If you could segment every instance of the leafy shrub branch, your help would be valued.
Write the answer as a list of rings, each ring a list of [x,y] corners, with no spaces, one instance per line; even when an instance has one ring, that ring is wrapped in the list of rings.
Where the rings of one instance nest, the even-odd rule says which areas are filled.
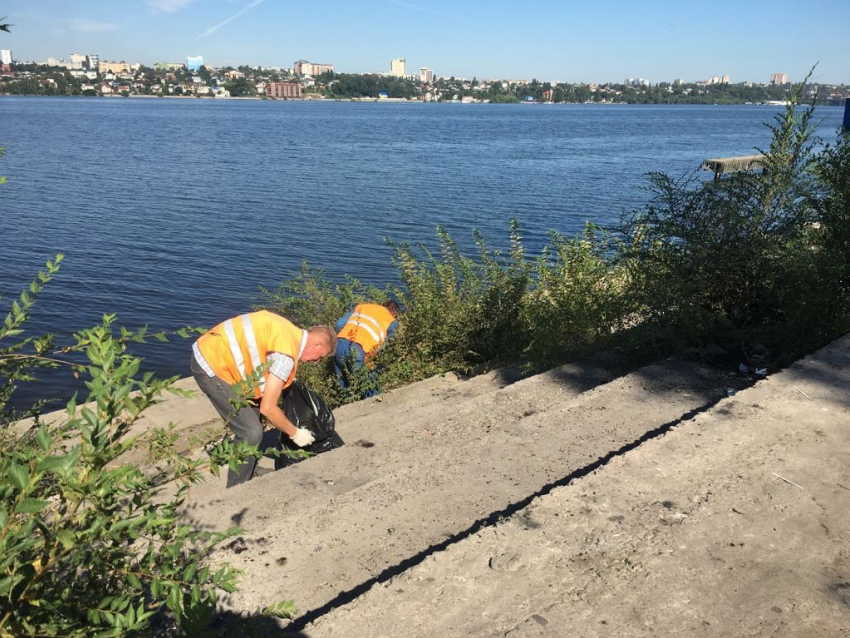
[[[236,528],[221,533],[199,532],[181,520],[180,511],[189,486],[209,472],[217,474],[221,465],[237,464],[257,449],[224,443],[213,450],[209,458],[195,460],[167,453],[156,474],[145,473],[135,466],[122,463],[122,455],[134,447],[162,441],[163,429],[152,429],[136,436],[130,430],[139,417],[164,392],[188,394],[172,385],[176,378],[156,379],[151,372],[139,375],[140,359],[127,352],[128,343],[167,339],[166,334],[116,328],[114,315],[104,315],[101,324],[75,334],[75,343],[55,352],[52,337],[23,337],[25,324],[40,292],[58,271],[63,256],[57,255],[14,302],[0,329],[0,407],[2,411],[0,457],[0,636],[108,636],[147,635],[155,627],[167,632],[201,636],[214,615],[218,591],[231,592],[236,588],[238,575],[231,567],[210,562],[211,551],[223,540],[239,532]],[[17,384],[33,379],[37,368],[69,364],[84,379],[89,393],[85,404],[77,406],[76,395],[67,404],[63,418],[44,420],[38,415],[27,424],[16,421],[19,415],[6,407]],[[291,605],[276,606],[272,613],[292,615]],[[195,329],[182,329],[177,333],[187,337]],[[82,357],[82,362],[61,355]]]

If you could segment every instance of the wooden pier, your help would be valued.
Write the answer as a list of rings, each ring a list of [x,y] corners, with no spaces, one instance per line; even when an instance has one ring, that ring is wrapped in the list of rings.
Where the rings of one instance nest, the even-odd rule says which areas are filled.
[[[719,180],[721,175],[741,171],[755,170],[756,169],[763,168],[764,154],[726,158],[717,158],[705,160],[702,165],[702,169],[713,171],[715,181]]]

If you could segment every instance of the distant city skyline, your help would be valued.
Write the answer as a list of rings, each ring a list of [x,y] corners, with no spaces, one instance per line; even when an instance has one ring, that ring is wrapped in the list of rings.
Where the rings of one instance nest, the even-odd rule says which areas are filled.
[[[11,50],[16,61],[43,61],[50,57],[68,59],[71,53],[99,55],[101,60],[136,62],[186,61],[189,56],[201,56],[209,66],[242,65],[291,68],[297,60],[319,60],[344,73],[388,73],[391,60],[404,58],[408,69],[430,68],[439,76],[515,79],[568,82],[623,82],[624,78],[645,78],[652,84],[680,79],[691,82],[727,75],[732,82],[768,83],[772,75],[785,73],[790,81],[799,83],[817,62],[811,81],[832,84],[850,83],[850,40],[842,33],[850,21],[850,3],[838,0],[815,0],[806,6],[785,0],[718,1],[711,5],[658,0],[637,3],[606,0],[574,6],[554,0],[518,3],[501,0],[453,2],[446,0],[362,0],[358,2],[327,1],[311,4],[311,22],[300,22],[296,4],[279,0],[125,0],[119,3],[100,0],[72,4],[62,0],[6,0],[0,11],[13,26],[10,34],[0,34],[0,48]]]

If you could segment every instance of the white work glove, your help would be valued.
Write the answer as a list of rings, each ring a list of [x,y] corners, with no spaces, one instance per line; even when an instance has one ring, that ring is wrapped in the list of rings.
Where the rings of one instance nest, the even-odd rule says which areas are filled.
[[[293,442],[299,447],[305,447],[311,445],[315,440],[314,434],[309,430],[305,428],[297,428],[295,435],[290,437]]]

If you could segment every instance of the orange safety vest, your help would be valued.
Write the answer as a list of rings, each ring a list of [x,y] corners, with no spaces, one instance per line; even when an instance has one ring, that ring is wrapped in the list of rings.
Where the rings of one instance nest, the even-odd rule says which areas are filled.
[[[241,315],[225,321],[211,329],[197,340],[198,350],[215,375],[232,385],[243,380],[258,367],[266,363],[269,352],[276,352],[291,356],[294,362],[293,370],[284,384],[284,388],[288,387],[294,380],[301,352],[301,344],[304,331],[283,317],[267,311],[260,311]],[[262,396],[269,373],[267,370],[255,391],[255,399]]]
[[[338,338],[346,339],[360,345],[367,355],[386,341],[387,331],[392,323],[396,320],[387,308],[377,304],[358,304],[354,309],[346,324],[338,334]]]

